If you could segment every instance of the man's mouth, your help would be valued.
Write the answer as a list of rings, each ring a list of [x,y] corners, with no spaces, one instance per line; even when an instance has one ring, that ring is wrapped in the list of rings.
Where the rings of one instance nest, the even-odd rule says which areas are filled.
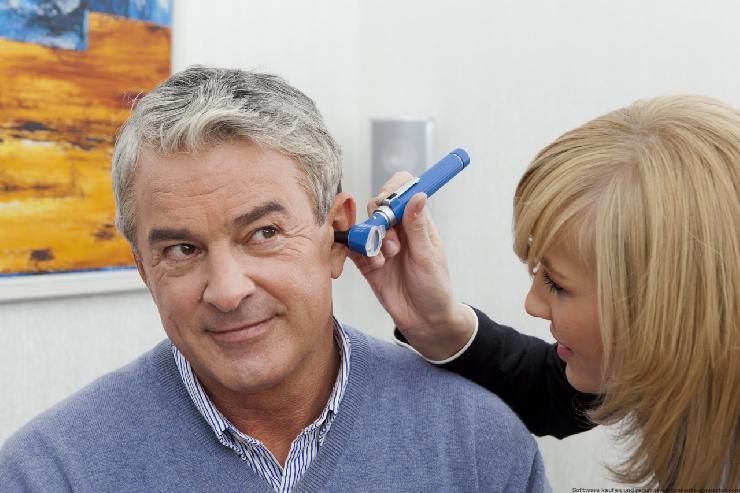
[[[271,321],[274,317],[270,317],[256,322],[250,322],[242,324],[210,329],[205,330],[217,340],[225,342],[239,342],[257,337],[266,331]]]

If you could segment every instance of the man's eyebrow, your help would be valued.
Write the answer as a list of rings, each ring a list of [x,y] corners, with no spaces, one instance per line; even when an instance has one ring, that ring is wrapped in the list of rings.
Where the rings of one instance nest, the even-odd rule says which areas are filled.
[[[236,229],[240,229],[273,212],[285,212],[286,208],[281,204],[275,201],[269,201],[253,208],[252,210],[239,216],[233,220],[233,227]]]
[[[148,238],[149,244],[153,245],[159,242],[168,241],[193,241],[197,238],[190,230],[182,228],[181,229],[167,228],[157,228],[150,231]]]
[[[568,279],[569,278],[558,271],[552,268],[552,266],[546,258],[542,257],[541,262],[545,267],[549,273],[555,274],[555,276],[563,280],[567,281]]]

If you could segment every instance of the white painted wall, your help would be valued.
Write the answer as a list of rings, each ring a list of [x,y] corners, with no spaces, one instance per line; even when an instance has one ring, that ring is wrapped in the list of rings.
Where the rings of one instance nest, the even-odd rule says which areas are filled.
[[[176,71],[196,62],[277,71],[315,99],[345,153],[346,189],[355,193],[361,205],[370,197],[369,117],[407,114],[436,118],[436,151],[441,155],[454,147],[466,147],[473,158],[472,166],[433,199],[432,207],[446,246],[458,297],[485,309],[490,315],[525,332],[547,337],[546,324],[526,316],[521,305],[530,281],[510,250],[511,200],[515,182],[537,150],[569,128],[636,99],[666,93],[694,92],[712,95],[740,107],[740,1],[637,0],[504,1],[390,0],[249,1],[216,1],[176,0],[173,67]],[[18,303],[0,305],[0,441],[38,412],[102,374],[135,357],[163,337],[156,311],[145,292]],[[621,457],[608,441],[605,430],[597,430],[564,440],[542,439],[540,444],[555,492],[578,487],[612,486],[599,462]],[[335,306],[340,319],[381,337],[389,337],[390,323],[351,266],[335,287]]]

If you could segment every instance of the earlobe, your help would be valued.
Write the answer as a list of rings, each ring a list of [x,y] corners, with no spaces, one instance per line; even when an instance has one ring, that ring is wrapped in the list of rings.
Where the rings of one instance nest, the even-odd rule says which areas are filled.
[[[356,221],[356,204],[354,199],[348,192],[342,192],[336,196],[334,203],[330,212],[329,222],[331,220],[332,232],[332,242],[334,231],[346,231],[354,225]],[[336,279],[340,277],[346,259],[348,255],[348,248],[344,245],[333,241],[331,249],[331,270],[332,278]]]

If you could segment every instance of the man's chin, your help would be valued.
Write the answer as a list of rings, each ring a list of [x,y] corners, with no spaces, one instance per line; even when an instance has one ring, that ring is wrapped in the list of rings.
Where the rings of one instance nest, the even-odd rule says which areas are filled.
[[[246,396],[256,394],[267,391],[278,386],[285,379],[277,375],[264,375],[266,374],[250,375],[240,374],[238,375],[229,375],[219,379],[219,386],[223,387],[233,394]]]
[[[283,366],[277,364],[274,355],[260,355],[259,357],[245,358],[230,361],[226,359],[211,361],[220,361],[217,366],[209,364],[208,372],[211,382],[222,389],[235,394],[252,394],[261,392],[280,385],[285,379],[288,373]]]

